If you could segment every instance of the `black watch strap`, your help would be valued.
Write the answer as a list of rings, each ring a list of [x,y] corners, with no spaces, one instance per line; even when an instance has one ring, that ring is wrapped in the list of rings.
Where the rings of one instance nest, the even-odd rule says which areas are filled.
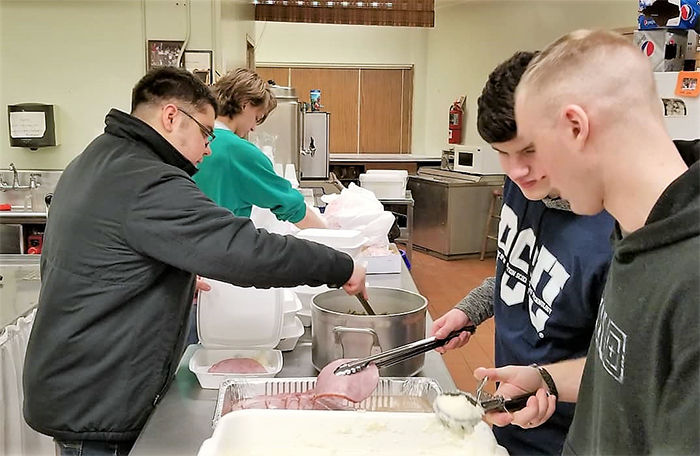
[[[549,394],[556,396],[558,399],[558,391],[556,387],[555,383],[549,372],[545,368],[540,366],[534,363],[529,366],[537,369],[541,377],[549,390]]]

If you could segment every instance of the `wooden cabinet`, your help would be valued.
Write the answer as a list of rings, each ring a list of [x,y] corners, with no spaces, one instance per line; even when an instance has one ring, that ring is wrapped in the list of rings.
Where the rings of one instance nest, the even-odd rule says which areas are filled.
[[[302,101],[309,101],[310,89],[321,89],[321,103],[324,111],[331,113],[330,118],[330,153],[353,153],[357,151],[358,118],[358,106],[356,102],[359,83],[357,70],[344,69],[291,68],[291,85],[297,89],[297,94]]]
[[[360,153],[390,153],[401,152],[401,130],[402,70],[361,70],[360,107]]]
[[[266,80],[272,79],[280,85],[289,85],[297,89],[297,94],[301,102],[308,102],[310,89],[321,89],[321,103],[325,111],[330,112],[330,153],[387,153],[394,154],[411,153],[411,132],[413,89],[413,68],[383,69],[365,68],[275,67],[258,66],[256,70]]]

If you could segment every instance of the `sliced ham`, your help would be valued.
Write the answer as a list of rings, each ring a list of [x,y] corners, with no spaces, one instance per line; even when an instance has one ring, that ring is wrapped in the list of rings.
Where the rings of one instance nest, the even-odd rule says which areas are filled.
[[[239,400],[232,404],[223,414],[233,410],[246,409],[279,409],[302,410],[355,410],[351,403],[361,402],[370,396],[377,387],[379,379],[378,369],[374,364],[355,374],[344,376],[336,376],[333,371],[341,364],[349,360],[341,359],[329,363],[319,374],[315,388],[299,393],[282,393],[274,395],[261,395]]]
[[[266,369],[256,360],[249,358],[232,358],[228,359],[225,359],[214,364],[208,370],[209,373],[236,373],[240,374],[257,373],[267,373]]]
[[[322,369],[318,376],[315,389],[316,394],[330,394],[344,397],[353,402],[360,402],[369,397],[378,385],[379,377],[378,369],[375,364],[371,364],[357,373],[349,375],[335,375],[334,372],[337,367],[350,360],[346,359],[338,359],[330,363]]]

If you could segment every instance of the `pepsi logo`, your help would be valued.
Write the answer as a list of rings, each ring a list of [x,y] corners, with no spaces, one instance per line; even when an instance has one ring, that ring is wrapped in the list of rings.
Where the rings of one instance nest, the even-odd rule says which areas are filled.
[[[685,4],[681,6],[680,11],[680,15],[681,19],[685,21],[689,21],[692,20],[693,16],[694,16],[692,8],[687,4]]]
[[[654,53],[655,47],[653,42],[651,41],[644,41],[641,46],[641,50],[645,53],[647,57],[649,57]]]

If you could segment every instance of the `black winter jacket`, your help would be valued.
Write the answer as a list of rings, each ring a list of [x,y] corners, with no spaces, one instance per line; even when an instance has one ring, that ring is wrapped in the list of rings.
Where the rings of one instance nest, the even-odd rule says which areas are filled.
[[[318,244],[256,230],[249,219],[235,217],[230,211],[212,203],[189,178],[197,169],[155,130],[139,119],[113,109],[107,116],[105,133],[96,138],[66,169],[56,187],[46,228],[41,263],[42,286],[36,317],[27,350],[24,371],[24,417],[33,429],[63,440],[130,440],[136,438],[154,407],[172,379],[182,353],[196,274],[242,286],[281,287],[303,284],[341,286],[352,275],[353,261],[349,256]]]

